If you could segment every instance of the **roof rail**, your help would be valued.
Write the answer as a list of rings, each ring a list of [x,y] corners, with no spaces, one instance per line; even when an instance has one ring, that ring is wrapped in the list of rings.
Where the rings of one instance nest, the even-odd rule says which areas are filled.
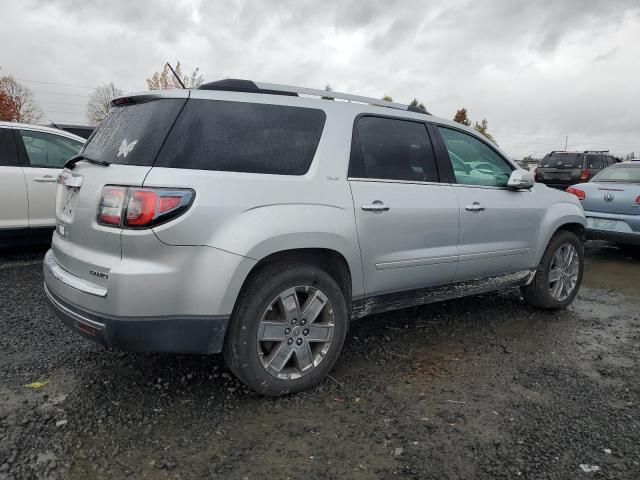
[[[609,150],[586,150],[582,153],[609,153]]]
[[[306,95],[319,97],[328,100],[336,99],[372,105],[406,111],[411,111],[431,115],[427,111],[418,107],[375,98],[310,88],[250,81],[248,80],[232,79],[225,79],[204,84],[197,88],[207,90],[216,90],[271,94],[287,95],[292,96]]]

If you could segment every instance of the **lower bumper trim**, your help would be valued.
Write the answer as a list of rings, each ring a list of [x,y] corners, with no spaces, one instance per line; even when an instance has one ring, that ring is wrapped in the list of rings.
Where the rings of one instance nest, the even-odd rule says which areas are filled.
[[[606,231],[604,230],[587,229],[587,238],[591,240],[603,240],[627,244],[634,245],[640,245],[640,233],[630,233]]]
[[[207,353],[218,353],[222,351],[226,331],[230,315],[203,316],[127,317],[128,318],[109,316],[85,311],[69,304],[54,294],[45,284],[45,292],[51,307],[58,318],[71,329],[82,336],[102,345],[122,351],[137,352],[161,352],[206,354]]]

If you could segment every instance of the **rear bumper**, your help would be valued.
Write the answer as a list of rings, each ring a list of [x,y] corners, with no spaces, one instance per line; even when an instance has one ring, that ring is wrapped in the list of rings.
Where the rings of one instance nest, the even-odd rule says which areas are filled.
[[[206,317],[166,317],[120,318],[83,310],[66,302],[52,293],[45,283],[44,288],[48,301],[56,316],[73,331],[88,339],[105,346],[123,351],[140,352],[210,353],[219,353],[222,349],[229,316],[222,315]]]
[[[605,240],[620,243],[635,245],[640,245],[640,233],[625,233],[591,229],[587,229],[587,238],[591,240]]]
[[[178,267],[161,269],[145,264],[142,270],[135,261],[123,260],[109,271],[108,280],[97,283],[78,276],[64,268],[51,250],[46,254],[43,269],[46,296],[56,316],[75,332],[95,342],[118,350],[144,352],[215,353],[222,351],[228,321],[246,269],[250,268],[256,261],[246,262],[243,258],[208,247],[194,247],[200,250],[190,252],[184,247],[166,247],[172,249],[170,257]],[[216,267],[218,275],[212,277],[210,273]],[[210,280],[206,284],[201,278]]]
[[[606,240],[621,243],[636,245],[640,245],[640,217],[637,215],[631,215],[607,213],[590,211],[584,211],[588,222],[592,219],[596,219],[613,220],[618,222],[624,227],[623,231],[609,230],[603,230],[594,228],[588,226],[586,230],[588,239],[597,240]]]

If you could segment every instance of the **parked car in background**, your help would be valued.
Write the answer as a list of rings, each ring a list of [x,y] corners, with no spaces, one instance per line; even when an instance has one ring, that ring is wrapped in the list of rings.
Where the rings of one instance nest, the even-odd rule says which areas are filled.
[[[544,156],[535,172],[536,182],[544,183],[551,187],[561,189],[565,189],[574,184],[580,182],[587,182],[595,175],[602,170],[620,161],[608,153],[608,151],[586,151],[580,152],[558,151],[553,151]]]
[[[77,154],[84,144],[85,139],[64,131],[40,126],[6,122],[0,122],[0,245],[11,244],[49,239],[55,224],[55,199],[58,175],[61,171],[67,159]]]
[[[574,185],[567,189],[568,193],[574,194],[581,202],[587,218],[587,234],[589,239],[602,239],[627,244],[640,245],[640,162],[624,162],[612,166],[598,173],[590,182]]]
[[[55,128],[69,132],[73,134],[81,137],[87,140],[91,134],[92,134],[96,127],[92,126],[84,125],[60,124],[55,124],[51,123],[50,127]]]
[[[125,350],[206,353],[224,352],[227,364],[240,380],[262,394],[279,395],[306,390],[319,383],[337,361],[351,320],[375,313],[484,292],[519,287],[527,303],[546,309],[566,309],[578,292],[583,271],[584,214],[576,197],[534,183],[532,173],[523,170],[475,130],[407,106],[382,100],[332,92],[330,97],[346,101],[326,101],[327,91],[235,80],[206,83],[196,90],[150,91],[118,99],[81,154],[62,172],[57,197],[57,228],[44,262],[45,293],[56,315],[75,332],[104,345]],[[492,165],[484,173],[472,167],[477,161]]]

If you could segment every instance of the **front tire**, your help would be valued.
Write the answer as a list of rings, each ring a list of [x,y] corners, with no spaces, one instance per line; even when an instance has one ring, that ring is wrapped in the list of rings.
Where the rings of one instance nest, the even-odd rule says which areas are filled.
[[[522,296],[527,303],[542,309],[555,310],[565,309],[573,300],[577,294],[581,283],[584,269],[584,245],[574,233],[565,230],[561,230],[555,233],[547,247],[535,274],[533,281],[528,285],[521,287]]]
[[[303,391],[319,384],[334,365],[342,349],[348,326],[348,311],[345,297],[335,280],[326,272],[313,266],[296,262],[283,262],[262,267],[250,277],[239,298],[230,323],[225,343],[224,354],[227,365],[241,381],[259,393],[270,396],[278,396]]]

